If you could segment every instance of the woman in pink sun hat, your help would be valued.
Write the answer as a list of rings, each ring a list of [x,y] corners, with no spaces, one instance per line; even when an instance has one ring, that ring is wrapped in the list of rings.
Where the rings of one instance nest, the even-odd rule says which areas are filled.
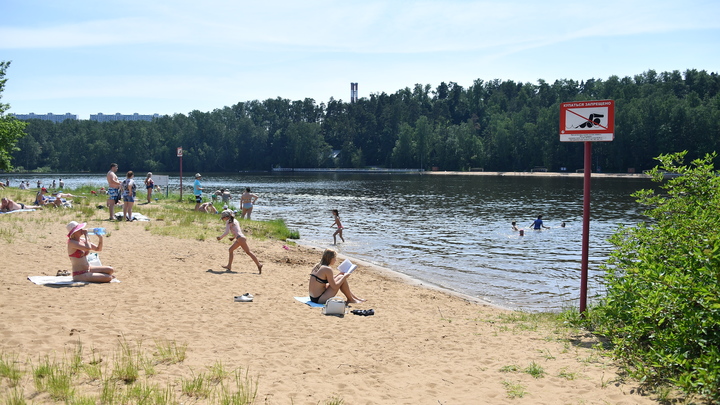
[[[88,232],[84,229],[87,223],[80,223],[72,221],[66,225],[68,232],[67,250],[72,266],[72,276],[74,281],[95,282],[109,282],[115,278],[113,268],[108,266],[90,266],[86,256],[92,251],[101,252],[103,245],[103,236],[97,235],[99,239],[97,244],[91,243],[88,238]]]

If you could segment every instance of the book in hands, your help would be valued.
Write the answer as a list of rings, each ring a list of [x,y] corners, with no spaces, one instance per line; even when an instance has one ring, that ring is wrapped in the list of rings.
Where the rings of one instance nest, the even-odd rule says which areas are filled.
[[[338,270],[342,273],[349,274],[353,272],[357,267],[357,265],[353,264],[349,259],[345,259],[338,267]]]

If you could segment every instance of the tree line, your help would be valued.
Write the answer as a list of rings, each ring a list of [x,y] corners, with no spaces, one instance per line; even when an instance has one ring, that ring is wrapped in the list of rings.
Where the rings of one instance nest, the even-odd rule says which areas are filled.
[[[55,171],[106,171],[111,160],[133,170],[166,172],[179,171],[176,147],[183,147],[184,169],[202,172],[224,172],[268,170],[272,167],[295,168],[353,168],[372,167],[433,169],[460,171],[481,168],[487,171],[527,171],[539,166],[555,171],[565,168],[570,171],[583,168],[583,143],[559,142],[559,106],[562,102],[607,99],[615,100],[615,141],[595,143],[593,147],[593,170],[607,172],[641,171],[655,166],[654,157],[687,149],[690,160],[720,149],[720,75],[694,70],[658,73],[651,70],[632,77],[611,76],[607,79],[539,81],[535,84],[495,80],[476,80],[468,89],[453,82],[442,83],[435,88],[420,84],[391,93],[372,94],[353,103],[333,99],[319,104],[310,98],[294,101],[280,98],[248,101],[206,112],[197,111],[161,117],[152,121],[100,123],[82,120],[68,120],[58,124],[37,120],[30,120],[12,155],[14,166],[28,170],[39,168]]]

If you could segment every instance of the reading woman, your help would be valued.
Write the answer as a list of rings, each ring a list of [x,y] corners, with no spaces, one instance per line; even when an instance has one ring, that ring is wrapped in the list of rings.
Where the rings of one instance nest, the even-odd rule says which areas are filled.
[[[331,249],[326,249],[323,254],[321,261],[312,270],[310,274],[309,285],[309,295],[312,302],[324,304],[329,299],[335,296],[339,291],[344,294],[348,303],[359,303],[367,301],[356,296],[351,292],[348,281],[350,273],[340,273],[334,276],[331,266],[336,262],[337,253]]]

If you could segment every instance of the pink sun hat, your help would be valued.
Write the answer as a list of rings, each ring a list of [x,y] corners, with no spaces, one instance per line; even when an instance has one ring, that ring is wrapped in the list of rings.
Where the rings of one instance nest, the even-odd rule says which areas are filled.
[[[75,221],[72,221],[66,225],[66,227],[68,231],[69,232],[67,236],[70,237],[76,232],[86,227],[86,223],[79,223]]]

